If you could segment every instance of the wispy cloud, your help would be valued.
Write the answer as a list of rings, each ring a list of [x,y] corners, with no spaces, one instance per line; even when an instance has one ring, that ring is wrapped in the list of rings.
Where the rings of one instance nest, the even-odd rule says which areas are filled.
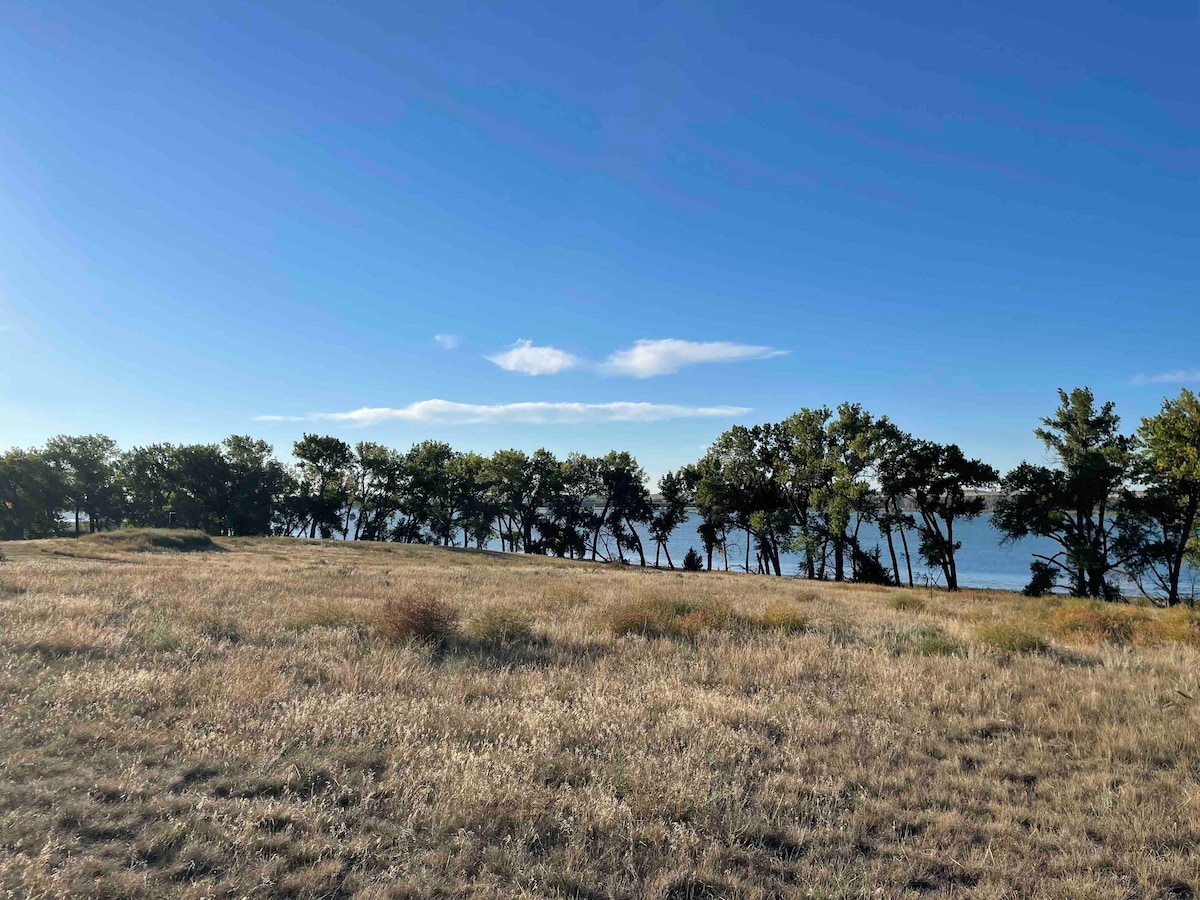
[[[488,356],[487,359],[503,369],[527,375],[553,375],[572,368],[578,364],[576,357],[560,349],[548,346],[534,346],[530,340],[518,340],[511,348],[503,352]]]
[[[345,422],[358,425],[370,425],[393,420],[448,424],[482,424],[505,423],[540,424],[568,424],[622,422],[647,422],[696,417],[738,417],[750,413],[750,408],[731,406],[691,406],[642,402],[585,403],[571,402],[523,402],[503,404],[469,404],[437,399],[431,399],[414,403],[402,408],[368,407],[346,412],[316,413],[305,416],[258,416],[259,421],[291,421],[316,420]]]
[[[454,350],[459,346],[461,339],[458,334],[440,333],[434,336],[435,343],[446,350]]]
[[[1136,385],[1163,384],[1180,384],[1200,382],[1200,369],[1178,369],[1164,372],[1134,375],[1131,382]]]
[[[710,342],[695,342],[676,339],[638,340],[632,347],[614,352],[599,368],[604,374],[627,375],[639,378],[647,378],[676,372],[685,367],[697,364],[765,359],[782,355],[789,351],[763,346],[720,341]]]

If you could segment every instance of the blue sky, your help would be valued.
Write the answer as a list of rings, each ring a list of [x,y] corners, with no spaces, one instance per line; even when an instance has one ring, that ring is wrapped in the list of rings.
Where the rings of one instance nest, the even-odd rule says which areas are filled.
[[[1055,404],[1055,388],[1086,384],[1117,405],[1129,428],[1182,386],[1200,387],[1200,14],[1194,0],[1075,4],[1037,3],[570,4],[20,3],[0,2],[0,445],[35,445],[54,433],[107,432],[122,442],[217,440],[233,432],[267,437],[283,452],[306,429],[396,445],[436,436],[463,448],[631,449],[653,474],[687,461],[729,424],[776,420],[801,407],[855,400],[922,436],[952,441],[1002,467],[1041,455],[1030,430]]]

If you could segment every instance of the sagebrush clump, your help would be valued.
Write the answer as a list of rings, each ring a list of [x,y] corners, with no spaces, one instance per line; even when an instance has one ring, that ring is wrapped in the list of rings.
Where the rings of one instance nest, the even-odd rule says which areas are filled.
[[[458,635],[459,614],[457,609],[432,592],[414,590],[400,597],[385,601],[376,614],[374,623],[377,634],[385,641],[396,643],[415,640],[422,641],[445,642]]]

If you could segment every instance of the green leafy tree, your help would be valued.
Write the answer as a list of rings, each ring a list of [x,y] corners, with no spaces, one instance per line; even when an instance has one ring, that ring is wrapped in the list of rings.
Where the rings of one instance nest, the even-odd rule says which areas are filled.
[[[1142,491],[1128,493],[1125,500],[1127,516],[1121,526],[1121,540],[1132,558],[1130,569],[1140,585],[1148,581],[1165,604],[1171,606],[1181,602],[1181,577],[1188,559],[1189,548],[1195,548],[1200,539],[1197,529],[1200,506],[1200,398],[1184,388],[1176,399],[1166,399],[1157,415],[1143,419],[1136,436],[1137,454],[1134,473]]]
[[[956,540],[954,530],[956,521],[976,518],[985,511],[985,499],[974,492],[994,486],[999,481],[999,473],[992,467],[977,459],[967,459],[957,445],[918,441],[910,445],[905,455],[898,489],[912,497],[921,519],[917,527],[920,538],[920,552],[930,566],[936,566],[942,570],[948,592],[959,590],[955,553],[961,546],[961,541]]]
[[[828,425],[833,413],[827,406],[813,409],[805,408],[784,420],[780,426],[782,435],[783,495],[791,511],[791,517],[797,530],[790,548],[804,554],[805,575],[810,579],[823,578],[828,532],[818,504],[830,486],[833,475],[828,443],[829,439]]]
[[[648,526],[654,513],[644,471],[631,454],[623,451],[611,451],[597,462],[598,485],[604,501],[603,510],[599,515],[592,543],[592,556],[596,557],[599,537],[602,531],[613,537],[619,560],[624,561],[624,550],[636,552],[642,566],[646,565],[645,551],[636,525]]]
[[[0,539],[11,540],[49,537],[58,534],[60,529],[59,513],[66,508],[69,502],[60,471],[52,465],[43,453],[36,450],[22,450],[14,448],[0,457]]]
[[[474,451],[456,454],[449,464],[449,482],[456,497],[457,525],[463,536],[463,546],[467,547],[473,541],[477,548],[483,548],[495,533],[493,526],[498,512],[491,498],[490,483],[488,476],[488,460]]]
[[[879,486],[879,506],[876,519],[887,543],[896,584],[901,584],[901,571],[895,544],[895,536],[899,536],[903,553],[908,586],[915,585],[906,531],[916,528],[915,518],[903,508],[908,496],[905,482],[910,455],[917,443],[915,438],[885,418],[876,423],[877,438],[876,445],[877,463],[876,474]]]
[[[273,457],[273,447],[265,441],[242,435],[231,435],[222,443],[221,448],[226,464],[228,495],[225,501],[226,533],[233,536],[257,536],[270,534],[279,508],[289,487],[285,467]]]
[[[657,547],[655,561],[655,566],[659,566],[659,553],[665,553],[669,568],[675,568],[670,555],[668,544],[672,534],[687,519],[687,507],[692,498],[684,473],[680,472],[666,472],[659,480],[658,487],[660,500],[653,512],[650,522],[649,531]],[[699,555],[695,557],[699,563]]]
[[[308,528],[308,538],[315,538],[319,530],[324,538],[331,536],[333,531],[345,529],[342,512],[349,503],[350,492],[349,469],[352,457],[351,448],[337,437],[306,434],[293,446],[293,456],[297,458],[305,523]]]
[[[590,537],[594,530],[596,518],[592,505],[593,498],[601,489],[598,459],[572,452],[561,464],[557,490],[547,499],[538,525],[545,551],[561,557],[584,558],[588,550]]]
[[[68,507],[73,511],[74,531],[77,536],[81,530],[81,515],[87,515],[89,531],[93,532],[107,525],[118,524],[121,518],[122,499],[117,481],[117,467],[118,447],[114,440],[102,434],[79,436],[59,435],[47,441],[44,456],[61,478]]]
[[[876,433],[873,417],[858,404],[844,403],[838,406],[836,417],[828,423],[826,439],[828,481],[814,492],[814,504],[821,512],[834,554],[834,581],[844,581],[846,550],[858,551],[858,533],[862,523],[872,516],[875,509],[873,492],[867,477],[875,461],[875,446]]]
[[[1042,426],[1034,431],[1057,462],[1054,467],[1022,463],[1002,480],[1003,497],[998,501],[991,521],[1010,542],[1032,535],[1049,538],[1061,548],[1053,554],[1034,554],[1034,559],[1055,567],[1064,577],[1072,595],[1113,598],[1120,594],[1110,575],[1130,558],[1117,553],[1121,509],[1114,509],[1114,500],[1123,488],[1131,466],[1130,439],[1119,433],[1120,421],[1111,402],[1097,408],[1091,389],[1059,390],[1060,405],[1053,416],[1042,419]]]

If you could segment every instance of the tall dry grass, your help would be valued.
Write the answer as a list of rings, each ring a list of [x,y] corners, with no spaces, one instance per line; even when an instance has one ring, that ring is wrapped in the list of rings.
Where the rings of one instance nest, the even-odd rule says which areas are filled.
[[[280,540],[221,540],[222,553],[166,553],[79,542],[31,543],[10,549],[0,574],[0,887],[15,897],[906,897],[1184,897],[1200,886],[1195,854],[1200,838],[1200,621],[1192,612],[1128,609],[969,591],[960,596],[708,574],[686,575],[431,549]]]

